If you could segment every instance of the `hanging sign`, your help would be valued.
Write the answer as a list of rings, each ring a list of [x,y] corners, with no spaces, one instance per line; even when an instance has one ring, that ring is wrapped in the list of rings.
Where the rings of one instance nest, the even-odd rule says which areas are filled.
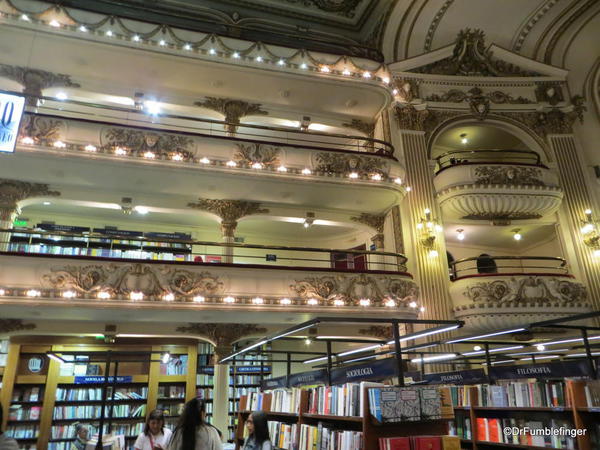
[[[105,376],[74,376],[74,384],[100,384],[105,382]],[[117,376],[116,383],[132,383],[132,376]],[[108,379],[108,383],[114,383],[114,377],[109,375]]]
[[[318,370],[289,375],[289,387],[295,387],[305,385],[326,384],[328,379],[327,375],[327,371],[323,369]]]
[[[17,138],[25,103],[25,98],[21,96],[4,93],[0,93],[0,152],[9,153],[14,153]]]
[[[363,381],[375,379],[383,379],[397,376],[397,363],[395,358],[388,358],[384,359],[374,360],[371,362],[332,370],[332,384],[334,385],[343,384],[349,382]]]
[[[261,371],[261,366],[233,366],[232,369],[235,368],[235,372],[239,374],[240,373],[260,373]],[[266,365],[262,366],[262,372],[265,373],[270,373],[271,371],[271,366],[267,366]]]
[[[468,370],[450,372],[427,374],[423,375],[424,381],[428,381],[428,384],[444,384],[448,383],[455,384],[462,384],[483,383],[487,382],[487,377],[483,369],[474,369]]]
[[[50,224],[41,223],[36,225],[36,229],[37,228],[47,231],[63,232],[78,233],[82,233],[89,232],[91,228],[87,227],[75,226],[62,225]]]
[[[590,369],[588,361],[584,358],[580,358],[582,360],[545,363],[540,363],[525,365],[497,367],[493,367],[489,369],[491,378],[496,379],[521,379],[525,378],[546,379],[590,376]]]
[[[143,232],[138,231],[122,230],[105,229],[99,228],[94,228],[92,232],[102,234],[108,236],[131,237],[138,238],[142,236]]]
[[[288,376],[283,376],[281,377],[274,378],[263,380],[261,383],[261,390],[267,390],[287,387]]]
[[[152,239],[164,239],[185,240],[191,240],[191,234],[179,233],[172,233],[152,232],[144,233],[144,237]]]

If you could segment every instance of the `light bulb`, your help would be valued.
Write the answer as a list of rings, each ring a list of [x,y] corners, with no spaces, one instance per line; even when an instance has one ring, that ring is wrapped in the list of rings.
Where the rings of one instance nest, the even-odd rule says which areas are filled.
[[[195,296],[194,298],[193,296],[193,301],[197,303],[201,303],[205,302],[205,297],[201,296]]]
[[[154,153],[150,151],[146,151],[143,155],[145,159],[155,159],[156,156],[155,153]]]
[[[357,179],[359,176],[359,174],[355,172],[351,172],[348,176],[349,176],[349,178],[353,179]]]
[[[165,46],[166,45],[166,41],[165,41],[161,39],[159,42],[160,47],[161,46]]]
[[[345,68],[342,73],[343,75],[347,76],[351,75],[351,72],[346,68]]]
[[[473,348],[473,350],[478,351],[482,350],[482,347],[479,345],[475,345]]]
[[[290,299],[288,298],[283,298],[278,302],[282,305],[290,305],[292,303]]]
[[[305,168],[300,172],[304,175],[309,175],[313,172],[310,169],[306,168]]]
[[[261,56],[257,56],[255,59],[256,62],[263,62],[263,58]]]
[[[312,299],[308,299],[307,304],[311,305],[315,306],[313,305],[318,305],[318,303],[319,303],[317,299],[311,298]]]
[[[457,229],[457,234],[456,236],[458,241],[463,241],[465,238],[464,230],[460,229]]]
[[[520,241],[522,238],[522,236],[518,231],[514,233],[513,237],[516,241]]]
[[[330,72],[330,68],[327,66],[322,66],[320,69],[320,71],[324,73],[328,73]]]
[[[105,291],[102,291],[98,293],[97,296],[98,299],[109,299],[111,298],[111,294],[110,293]]]
[[[443,231],[443,227],[441,225],[437,224],[436,223],[435,228],[436,232],[441,232]]]
[[[77,293],[69,290],[62,293],[62,297],[65,298],[69,299],[74,298],[77,296]]]
[[[411,192],[412,190],[413,189],[409,186],[406,186],[405,189],[407,192]]]
[[[171,356],[169,352],[166,352],[162,355],[161,360],[163,364],[167,364],[171,358]]]
[[[66,100],[68,97],[68,95],[64,92],[60,91],[62,92],[58,92],[55,96],[55,98],[62,101],[62,100]]]
[[[369,306],[371,302],[370,299],[360,299],[359,301],[359,305],[365,307]]]
[[[434,258],[438,256],[439,255],[437,250],[430,250],[429,252],[429,256],[432,258]]]
[[[0,289],[0,296],[4,296],[6,293],[7,292],[3,289]]]
[[[259,162],[255,162],[250,166],[254,169],[261,169],[263,168],[263,164]]]
[[[417,304],[415,301],[411,301],[408,306],[412,308],[417,308],[418,305]]]
[[[537,346],[536,344],[536,349],[539,351],[544,351],[546,347],[542,344],[538,344]]]
[[[181,154],[177,153],[171,156],[171,158],[172,160],[177,161],[181,161],[183,160],[183,156]]]
[[[31,289],[27,291],[26,294],[29,297],[38,297],[41,295],[40,291],[32,289]]]
[[[309,346],[310,344],[311,346],[312,340],[310,338],[306,338],[305,341],[305,345]]]
[[[367,79],[371,78],[372,76],[370,72],[366,71],[365,71],[362,76]]]
[[[423,306],[422,306],[419,308],[420,312],[424,312],[425,311],[425,307]]]
[[[27,145],[32,145],[35,143],[34,139],[28,136],[21,138],[21,143]]]
[[[333,301],[334,306],[340,307],[338,306],[344,306],[345,304],[345,302],[343,300],[337,299]]]
[[[394,183],[401,185],[402,183],[402,179],[398,177],[399,178],[396,178],[394,179]]]
[[[234,52],[232,55],[233,58],[238,59],[240,58],[240,54],[238,52]]]
[[[253,304],[264,304],[264,299],[260,297],[255,297],[257,298],[253,298],[252,301]]]
[[[593,252],[593,256],[595,257],[600,258],[600,249],[595,249]]]
[[[97,150],[96,146],[92,145],[93,144],[89,144],[84,147],[84,149],[85,151],[90,152],[96,152]]]
[[[228,296],[223,299],[223,302],[228,303],[235,303],[236,299],[235,298],[231,296]]]
[[[144,206],[138,205],[139,206],[135,206],[134,210],[135,209],[137,213],[144,215],[149,213],[149,208],[148,208]]]
[[[204,157],[198,161],[201,163],[204,164],[209,164],[210,162],[210,161],[207,157]]]
[[[429,208],[425,208],[424,211],[424,212],[426,215],[431,213],[431,210]]]
[[[236,167],[237,165],[237,163],[235,161],[231,160],[226,163],[226,166],[231,167]]]
[[[56,148],[65,148],[66,146],[67,145],[63,142],[59,140],[54,142],[53,145]]]
[[[175,299],[175,295],[172,293],[168,293],[163,296],[163,299],[166,301],[174,301]]]
[[[392,93],[394,96],[398,95],[399,92],[398,89],[394,89],[393,88]]]
[[[390,80],[389,77],[383,77],[382,80],[385,84],[389,84]]]
[[[135,301],[136,300],[143,300],[144,296],[145,295],[141,292],[137,291],[134,291],[130,293],[130,299]]]
[[[139,42],[140,40],[140,36],[136,34],[137,35],[133,35],[132,40],[135,42]]]
[[[79,31],[83,32],[87,32],[89,30],[83,25],[82,25],[79,27]]]
[[[209,54],[211,55],[215,55],[216,53],[215,49],[211,48],[209,50]]]
[[[284,173],[287,172],[287,168],[284,166],[279,166],[277,169],[277,171]]]
[[[592,214],[592,210],[588,208],[588,209],[585,210],[584,213],[589,216],[590,215]]]
[[[468,139],[466,138],[461,138],[461,142],[462,144],[466,144],[468,143]]]
[[[117,147],[114,152],[115,152],[116,155],[121,155],[119,156],[127,155],[127,151],[121,147]]]
[[[308,68],[307,64],[306,63],[302,63],[300,66],[300,68],[304,70]]]
[[[590,223],[588,223],[583,226],[580,231],[581,231],[582,234],[586,234],[591,233],[594,229],[594,225]]]
[[[278,62],[278,65],[283,66],[285,65],[285,61],[282,59],[281,58]]]
[[[396,306],[396,302],[394,300],[390,299],[389,299],[385,301],[385,306],[388,307],[394,307]]]
[[[184,50],[188,50],[188,51],[192,49],[191,45],[188,43],[186,43],[183,47]]]
[[[108,37],[112,37],[113,36],[113,32],[111,30],[107,30],[109,31],[106,31],[105,35]]]
[[[25,14],[23,14],[20,16],[21,20],[26,21],[30,21],[30,18]]]
[[[155,101],[147,101],[145,102],[144,103],[144,107],[148,113],[152,115],[156,115],[160,114],[161,110],[161,104]]]
[[[377,173],[371,176],[371,179],[375,181],[381,181],[382,179],[382,175]]]

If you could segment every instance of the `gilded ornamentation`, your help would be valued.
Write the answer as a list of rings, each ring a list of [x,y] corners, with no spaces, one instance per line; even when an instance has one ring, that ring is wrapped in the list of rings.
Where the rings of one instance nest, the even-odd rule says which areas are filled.
[[[587,293],[585,288],[581,283],[555,278],[530,276],[517,278],[512,277],[508,280],[499,280],[487,282],[481,282],[467,287],[463,294],[475,303],[491,303],[497,305],[532,303],[531,302],[548,304],[554,302],[558,302],[563,304],[582,303],[587,303]]]
[[[529,167],[505,166],[481,166],[475,168],[476,184],[482,184],[505,185],[526,185],[545,186],[544,182],[540,179],[542,175],[541,169]]]
[[[145,296],[155,297],[170,293],[187,296],[201,295],[216,295],[223,291],[223,284],[218,278],[205,271],[201,272],[194,272],[167,266],[158,267],[141,264],[125,264],[121,265],[111,264],[109,265],[70,266],[52,268],[50,273],[43,275],[43,283],[55,289],[71,289],[84,294],[93,294],[104,291],[116,296],[126,296],[135,291],[143,292]]]
[[[399,128],[401,129],[419,131],[426,131],[425,124],[431,112],[428,109],[418,110],[412,105],[409,104],[404,106],[396,106],[394,110]]]
[[[343,123],[342,126],[353,129],[357,130],[366,135],[370,138],[374,138],[375,128],[375,124],[367,122],[357,119],[352,119],[351,123]]]
[[[316,171],[331,175],[345,176],[351,172],[355,172],[362,176],[366,176],[374,174],[388,175],[389,167],[385,160],[377,157],[360,155],[351,155],[340,153],[331,153],[318,153],[314,156],[315,162],[314,166]]]
[[[0,333],[9,333],[17,331],[29,330],[37,328],[35,324],[27,323],[23,323],[23,319],[0,319]]]
[[[13,211],[17,209],[19,200],[21,201],[27,198],[38,197],[60,196],[60,192],[50,190],[48,184],[33,183],[25,182],[17,180],[13,180],[0,178],[0,208]]]
[[[510,224],[514,220],[526,220],[539,219],[543,216],[541,214],[533,213],[512,212],[502,213],[491,212],[489,213],[471,214],[463,216],[462,219],[469,220],[484,220],[492,222],[495,225],[506,225]]]
[[[206,97],[204,101],[198,101],[194,103],[194,105],[217,111],[225,116],[225,121],[227,122],[226,129],[228,133],[233,134],[236,132],[242,117],[250,115],[268,115],[267,111],[261,109],[262,104],[254,103],[249,103],[244,101],[225,98],[210,97]]]
[[[239,163],[249,166],[255,163],[260,163],[263,167],[272,168],[280,165],[279,157],[280,149],[276,147],[268,146],[258,143],[251,143],[249,144],[237,144],[238,150],[234,155],[233,160]]]
[[[354,17],[356,8],[362,0],[284,0],[290,3],[299,3],[306,7],[314,6],[325,12],[336,13],[350,18]]]
[[[149,151],[155,154],[155,158],[166,157],[171,157],[177,154],[187,160],[192,159],[194,155],[193,151],[194,141],[190,138],[186,136],[169,133],[148,131],[129,128],[110,128],[102,130],[101,141],[103,147],[108,148],[121,147],[135,153],[142,154]]]
[[[515,76],[540,76],[537,73],[523,70],[519,67],[493,57],[493,53],[485,47],[485,33],[481,30],[467,28],[459,32],[452,55],[443,59],[419,68],[413,71],[420,73],[446,75],[469,76],[487,76],[492,77]]]
[[[419,97],[419,88],[418,81],[413,79],[399,78],[395,80],[395,85],[402,102],[408,103]]]
[[[585,105],[585,97],[578,95],[572,97],[571,102],[573,106],[573,115],[578,119],[581,124],[583,124],[584,117],[584,113],[587,111],[587,107]]]
[[[352,217],[350,218],[352,221],[366,225],[376,230],[378,234],[383,234],[385,220],[386,216],[385,214],[375,214],[361,213],[361,215],[357,217]]]
[[[310,277],[297,281],[289,287],[296,295],[304,299],[314,298],[321,301],[330,302],[334,300],[342,300],[355,303],[360,299],[367,298],[374,302],[380,302],[391,299],[403,304],[418,300],[419,290],[416,284],[412,281],[398,278],[362,274],[349,276],[343,275],[337,275],[318,277]]]
[[[268,209],[262,208],[260,203],[256,202],[237,200],[203,199],[201,198],[195,203],[188,203],[188,207],[209,212],[218,216],[222,219],[221,225],[224,236],[232,237],[236,227],[238,219],[247,215],[269,213]]]
[[[239,340],[250,335],[263,334],[267,331],[266,328],[260,327],[255,324],[225,323],[216,324],[210,323],[189,323],[188,326],[177,327],[176,331],[182,333],[205,337],[215,345],[215,352],[218,358],[226,356],[232,351],[232,345]]]
[[[29,114],[25,114],[21,126],[19,134],[21,138],[26,136],[33,139],[37,144],[48,144],[59,139],[62,131],[64,133],[67,124],[64,121],[47,117]]]
[[[42,96],[42,90],[51,87],[72,87],[77,88],[81,85],[72,81],[70,76],[65,74],[58,74],[42,70],[19,66],[13,66],[4,64],[0,64],[0,76],[13,80],[23,86],[23,92],[27,97],[27,104],[30,106],[37,106],[38,99]]]

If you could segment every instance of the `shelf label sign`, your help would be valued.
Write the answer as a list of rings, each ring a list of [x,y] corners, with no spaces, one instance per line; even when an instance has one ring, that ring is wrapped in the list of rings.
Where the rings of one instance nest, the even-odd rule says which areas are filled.
[[[4,93],[0,93],[0,152],[10,153],[14,153],[16,143],[20,124],[23,113],[25,102],[25,98],[21,96]]]
[[[467,370],[450,372],[427,374],[424,375],[424,380],[428,382],[428,384],[460,384],[483,383],[487,382],[487,378],[483,369],[473,369],[471,370]]]
[[[556,362],[548,363],[541,363],[526,365],[495,367],[490,368],[490,374],[493,379],[521,379],[526,378],[545,379],[590,376],[589,362],[585,358],[581,358],[581,360],[573,361]]]
[[[304,385],[323,384],[327,384],[327,371],[323,369],[318,370],[289,375],[289,387],[295,387]]]
[[[261,366],[234,366],[235,368],[235,372],[239,374],[240,373],[260,373],[261,371]],[[267,373],[271,372],[271,366],[265,366],[262,366],[262,371],[263,373]]]
[[[332,370],[332,384],[343,384],[349,382],[372,380],[381,380],[398,376],[397,369],[398,367],[396,358],[385,358],[358,365]],[[420,380],[420,372],[408,372],[404,371],[404,378],[405,382],[412,382]]]
[[[97,384],[104,383],[106,377],[102,376],[74,376],[74,384]],[[132,383],[132,376],[117,376],[116,383]],[[114,377],[109,375],[108,379],[108,383],[114,383]]]
[[[261,383],[261,389],[263,390],[267,390],[285,387],[287,387],[288,376],[283,376],[281,377],[263,380]]]

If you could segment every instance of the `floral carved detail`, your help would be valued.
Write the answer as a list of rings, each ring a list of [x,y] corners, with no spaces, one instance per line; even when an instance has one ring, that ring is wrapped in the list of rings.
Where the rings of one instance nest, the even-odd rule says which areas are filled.
[[[356,130],[366,135],[368,138],[373,139],[375,132],[375,124],[367,122],[357,119],[352,119],[351,123],[343,123],[342,126]],[[371,141],[363,141],[362,144],[364,148],[371,149],[374,147],[374,143]]]
[[[430,113],[427,109],[418,110],[412,105],[409,104],[404,106],[396,106],[394,110],[397,122],[400,129],[419,131],[426,131],[426,127],[425,125]]]
[[[470,214],[462,217],[462,219],[469,220],[483,220],[492,222],[495,225],[508,225],[514,220],[524,220],[539,219],[543,216],[541,214],[533,213],[513,212],[508,213],[492,213]]]
[[[350,18],[354,17],[356,8],[362,0],[284,0],[290,3],[299,3],[307,7],[313,6],[325,12],[336,13]]]
[[[69,266],[51,269],[50,273],[43,275],[42,280],[44,284],[56,289],[72,289],[83,294],[94,294],[103,290],[116,296],[126,296],[135,291],[143,292],[147,297],[158,296],[170,293],[189,296],[200,294],[213,295],[220,293],[223,289],[223,284],[218,278],[205,271],[201,272],[194,272],[166,266],[157,268],[142,264],[122,265],[109,264],[109,265]]]
[[[393,330],[391,326],[377,325],[373,325],[363,329],[359,329],[359,334],[367,336],[375,337],[384,340],[390,340],[393,336]]]
[[[240,339],[251,335],[262,334],[266,332],[266,328],[260,327],[256,324],[224,323],[217,324],[207,323],[189,323],[188,326],[181,326],[176,329],[177,332],[199,336],[203,336],[210,341],[216,346],[215,351],[217,358],[226,356],[227,354],[231,353],[233,344]]]
[[[38,144],[48,144],[59,139],[61,134],[66,128],[66,124],[64,121],[36,115],[26,114],[23,119],[19,134],[21,138],[26,136],[33,139]]]
[[[401,98],[403,102],[408,103],[415,99],[419,97],[419,87],[418,80],[403,78],[395,79],[395,84],[398,94]]]
[[[202,107],[216,111],[224,115],[227,123],[226,128],[227,132],[232,134],[236,132],[241,118],[245,116],[254,115],[268,115],[267,111],[261,109],[262,104],[254,103],[250,103],[243,101],[226,98],[206,97],[204,101],[195,102],[194,105]]]
[[[341,275],[318,277],[310,277],[300,280],[296,280],[294,284],[290,285],[290,289],[298,296],[305,299],[313,298],[327,302],[335,300],[342,300],[355,303],[360,299],[367,298],[374,302],[381,302],[387,299],[392,299],[402,304],[417,300],[419,295],[419,289],[413,281],[390,277],[377,277],[364,274],[353,276],[345,276]]]
[[[460,31],[455,42],[455,46],[452,55],[446,58],[413,70],[418,73],[446,75],[471,76],[487,76],[491,77],[512,76],[539,76],[539,74],[531,71],[526,71],[517,66],[495,58],[494,59],[493,54],[485,45],[485,33],[481,30],[468,28]]]
[[[508,280],[498,280],[490,282],[480,282],[468,287],[463,294],[475,303],[490,303],[498,305],[504,305],[510,303],[520,304],[534,302],[548,304],[556,301],[563,304],[582,303],[587,303],[587,293],[585,288],[582,284],[557,278],[537,277],[530,277],[518,278],[512,277]]]
[[[268,209],[262,208],[260,203],[256,202],[237,200],[205,199],[200,198],[196,203],[188,203],[188,207],[209,212],[218,216],[222,219],[221,226],[224,236],[232,236],[237,226],[237,222],[239,218],[249,215],[256,214],[269,213]]]
[[[176,154],[187,160],[192,159],[194,155],[193,150],[194,141],[190,138],[186,136],[161,132],[153,132],[127,128],[110,128],[102,131],[101,140],[103,147],[108,148],[120,147],[129,151],[142,155],[146,152],[153,152],[156,158],[165,157],[171,157]]]
[[[371,156],[355,155],[349,155],[337,153],[318,153],[314,156],[315,162],[314,166],[316,171],[331,175],[337,175],[344,176],[351,172],[355,172],[362,176],[375,174],[386,175],[389,171],[388,164],[380,158]]]
[[[564,101],[562,86],[560,83],[553,82],[549,83],[544,83],[540,82],[542,83],[538,83],[535,92],[536,98],[538,102],[546,102],[555,107],[560,102]]]
[[[501,167],[495,166],[484,166],[475,168],[476,184],[519,185],[524,185],[546,186],[541,179],[542,173],[541,169],[528,167],[505,166]]]
[[[31,106],[37,106],[38,98],[42,96],[42,90],[51,87],[72,87],[77,88],[81,85],[72,81],[70,76],[65,74],[58,74],[42,70],[19,66],[13,66],[4,64],[0,64],[0,76],[13,80],[23,86],[23,92],[27,97],[27,104]]]
[[[8,211],[16,211],[18,207],[18,202],[27,198],[38,197],[60,196],[60,192],[50,190],[48,184],[33,183],[25,182],[17,180],[5,179],[0,178],[0,209]],[[9,220],[3,218],[1,220]]]
[[[259,143],[252,143],[250,144],[237,144],[238,150],[234,155],[233,159],[237,162],[249,166],[255,163],[260,163],[263,167],[272,168],[280,165],[280,162],[278,158],[280,151],[278,147],[266,146]]]
[[[36,328],[36,324],[27,323],[23,323],[23,319],[0,319],[0,333],[8,333],[16,331],[30,330]]]
[[[380,234],[384,233],[383,232],[386,215],[384,214],[373,214],[363,213],[357,217],[352,217],[350,218],[352,221],[366,225],[376,230]]]

